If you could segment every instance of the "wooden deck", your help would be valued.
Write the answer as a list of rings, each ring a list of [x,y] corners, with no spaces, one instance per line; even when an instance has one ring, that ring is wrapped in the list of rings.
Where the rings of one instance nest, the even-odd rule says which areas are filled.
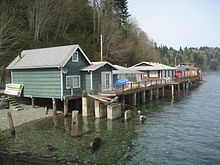
[[[138,92],[145,91],[149,90],[154,89],[160,88],[173,85],[178,85],[184,83],[190,83],[195,81],[200,80],[200,78],[207,75],[208,74],[203,73],[195,76],[193,76],[176,78],[172,80],[166,79],[160,79],[144,81],[133,83],[129,83],[126,87],[124,84],[120,86],[114,85],[113,84],[110,88],[110,90],[106,91],[99,90],[98,95],[105,97],[118,96],[122,95],[126,95]]]

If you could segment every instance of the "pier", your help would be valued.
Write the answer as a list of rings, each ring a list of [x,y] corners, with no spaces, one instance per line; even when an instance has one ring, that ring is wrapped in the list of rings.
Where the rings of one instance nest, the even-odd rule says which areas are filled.
[[[95,118],[101,118],[106,117],[111,120],[113,120],[122,116],[122,110],[140,105],[145,104],[148,100],[152,101],[154,99],[158,99],[165,96],[165,89],[171,91],[172,98],[176,97],[175,96],[175,92],[178,92],[188,90],[198,85],[201,80],[203,76],[206,76],[206,74],[202,73],[195,76],[184,77],[171,79],[170,80],[164,79],[151,79],[139,82],[119,85],[112,85],[108,91],[102,90],[102,86],[99,87],[99,92],[95,95],[89,94],[82,97],[82,116],[86,117],[91,116],[95,116]],[[119,97],[117,101],[113,101],[115,97]],[[111,105],[111,100],[113,102]]]

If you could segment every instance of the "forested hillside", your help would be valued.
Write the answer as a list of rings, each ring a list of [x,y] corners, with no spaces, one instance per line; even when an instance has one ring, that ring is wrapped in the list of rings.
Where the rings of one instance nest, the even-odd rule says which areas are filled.
[[[193,48],[186,48],[182,49],[180,46],[180,49],[178,51],[172,48],[168,48],[165,46],[155,48],[160,52],[161,59],[164,63],[175,66],[181,63],[187,62],[188,63],[192,63],[201,68],[204,70],[220,70],[220,48],[211,48],[207,47]]]
[[[0,0],[0,65],[3,70],[22,50],[27,49],[74,44],[79,44],[93,62],[100,59],[100,35],[103,34],[103,49],[104,59],[116,64],[128,66],[144,60],[149,61],[156,61],[163,62],[170,65],[174,65],[180,62],[188,62],[195,63],[199,66],[205,69],[219,69],[220,49],[204,47],[199,49],[195,48],[181,48],[178,51],[164,46],[157,47],[155,42],[149,39],[145,32],[141,30],[136,21],[131,19],[128,7],[128,0]]]

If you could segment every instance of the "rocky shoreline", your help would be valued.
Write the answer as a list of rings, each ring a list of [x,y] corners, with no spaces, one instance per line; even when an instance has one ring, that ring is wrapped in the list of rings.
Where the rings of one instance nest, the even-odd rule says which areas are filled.
[[[105,163],[97,163],[91,162],[75,159],[61,158],[54,155],[45,155],[35,154],[30,152],[20,151],[1,150],[0,151],[0,164],[3,165],[15,165],[19,164],[26,165],[102,165],[108,165]]]

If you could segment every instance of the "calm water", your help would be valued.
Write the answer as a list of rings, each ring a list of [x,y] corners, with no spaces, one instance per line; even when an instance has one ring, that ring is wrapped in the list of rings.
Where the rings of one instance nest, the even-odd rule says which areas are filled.
[[[178,164],[183,165],[220,165],[220,101],[220,72],[211,72],[204,80],[200,86],[188,92],[177,95],[173,101],[169,95],[163,99],[153,101],[133,111],[133,118],[126,123],[121,119],[113,121],[108,121],[105,119],[98,120],[93,118],[79,120],[81,138],[73,139],[70,135],[70,118],[64,120],[62,116],[51,118],[41,121],[37,121],[19,128],[16,138],[0,138],[0,148],[4,148],[16,150],[30,151],[38,153],[57,155],[63,157],[78,158],[78,159],[117,164],[139,164],[160,165],[165,164],[174,165]],[[96,136],[103,138],[103,143],[99,150],[92,154],[89,148],[89,142]],[[146,116],[146,120],[144,124],[140,124],[136,110],[141,110]],[[47,143],[52,145],[57,149],[53,152],[48,152],[46,147]]]

